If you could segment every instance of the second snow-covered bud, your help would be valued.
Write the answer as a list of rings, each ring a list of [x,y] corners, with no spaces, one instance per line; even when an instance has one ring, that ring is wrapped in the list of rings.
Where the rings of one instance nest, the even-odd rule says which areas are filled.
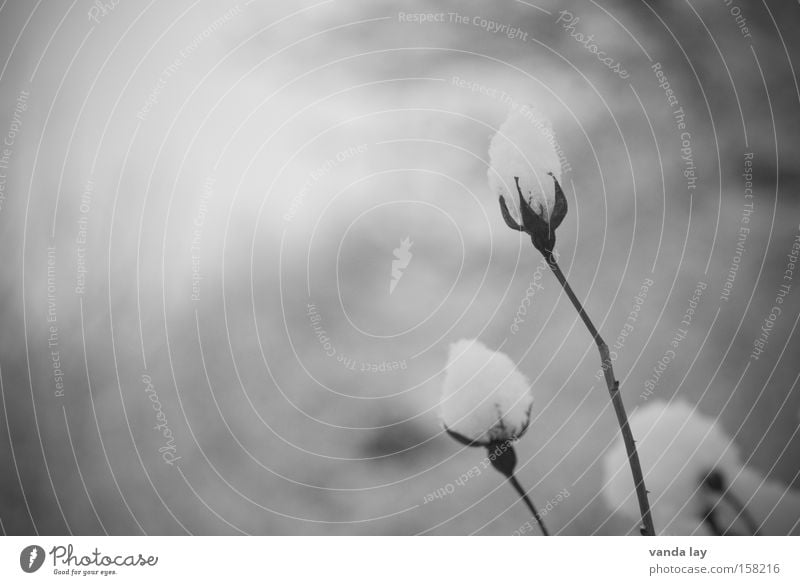
[[[513,361],[504,353],[492,351],[479,341],[464,339],[450,345],[441,403],[441,417],[445,428],[452,437],[465,444],[487,446],[517,439],[525,432],[529,424],[533,400],[528,379],[516,367]]]

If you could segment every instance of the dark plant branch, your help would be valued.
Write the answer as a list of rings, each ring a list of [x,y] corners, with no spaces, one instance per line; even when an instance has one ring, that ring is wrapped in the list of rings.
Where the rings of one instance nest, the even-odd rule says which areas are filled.
[[[622,435],[633,477],[642,520],[640,531],[642,535],[655,535],[651,512],[638,453],[619,389],[619,383],[615,378],[608,347],[602,338],[567,281],[556,260],[554,253],[556,238],[555,230],[563,220],[568,210],[567,202],[557,178],[551,173],[547,173],[553,178],[554,202],[551,210],[540,202],[536,203],[537,209],[533,208],[532,198],[526,201],[519,183],[519,177],[514,177],[519,199],[521,223],[519,223],[511,216],[503,195],[499,198],[501,213],[506,224],[512,229],[525,232],[530,236],[533,246],[542,254],[592,336],[598,348],[606,382]]]
[[[513,474],[508,477],[508,480],[524,501],[534,517],[540,528],[544,536],[548,536],[550,535],[540,515],[524,489]]]
[[[546,261],[559,282],[592,336],[599,350],[603,372],[622,435],[633,477],[642,520],[640,531],[643,536],[654,536],[655,532],[647,492],[635,442],[630,426],[619,389],[619,383],[615,378],[611,359],[608,347],[602,338],[567,281],[557,262],[554,255],[551,251],[545,254]]]
[[[491,464],[498,471],[505,476],[521,497],[531,512],[545,537],[550,535],[542,519],[531,500],[524,489],[516,478],[514,471],[517,461],[516,453],[510,440],[490,443],[487,447]]]

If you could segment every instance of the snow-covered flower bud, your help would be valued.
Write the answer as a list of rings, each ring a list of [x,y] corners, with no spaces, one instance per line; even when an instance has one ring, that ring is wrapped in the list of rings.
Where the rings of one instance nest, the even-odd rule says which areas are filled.
[[[450,345],[441,401],[441,419],[448,434],[464,444],[474,446],[488,446],[516,440],[523,435],[529,425],[533,399],[528,379],[516,367],[513,361],[504,353],[492,351],[479,341],[464,339]]]
[[[560,185],[560,162],[556,152],[553,132],[549,121],[534,114],[532,108],[513,109],[508,118],[491,140],[489,151],[491,168],[487,171],[490,189],[498,196],[503,217],[509,228],[529,234],[535,247],[546,255],[552,252],[555,244],[555,231],[567,213],[567,203]],[[518,197],[518,210],[520,221],[516,220],[509,209],[506,198],[514,199],[514,195]]]
[[[694,405],[682,400],[669,403],[657,401],[640,408],[630,417],[629,423],[637,442],[638,452],[650,498],[655,524],[663,528],[666,534],[711,534],[736,531],[753,534],[756,530],[746,510],[730,488],[733,480],[740,474],[742,467],[738,448],[714,420],[699,413]],[[610,507],[633,519],[639,517],[632,478],[626,471],[627,455],[622,440],[618,440],[604,458],[604,479],[603,496]],[[724,531],[719,528],[720,523],[725,525]]]

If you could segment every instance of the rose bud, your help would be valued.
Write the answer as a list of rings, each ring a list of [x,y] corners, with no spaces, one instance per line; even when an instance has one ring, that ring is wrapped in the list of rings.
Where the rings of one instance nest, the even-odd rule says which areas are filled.
[[[555,245],[555,230],[562,222],[567,212],[567,203],[559,182],[561,176],[559,159],[556,152],[552,129],[548,121],[536,116],[522,116],[522,111],[532,114],[532,109],[514,110],[491,140],[489,151],[491,167],[488,172],[489,188],[498,195],[503,219],[511,229],[528,233],[535,247],[546,256],[552,252]],[[514,218],[509,210],[506,197],[518,199],[519,222]]]
[[[441,419],[448,434],[463,444],[473,446],[487,446],[513,441],[522,436],[529,425],[533,400],[528,379],[516,367],[513,361],[504,353],[492,351],[479,341],[464,339],[450,345],[441,403]]]
[[[639,408],[630,418],[631,429],[639,439],[637,446],[646,481],[652,497],[652,510],[657,525],[664,527],[664,534],[728,535],[789,534],[800,518],[800,495],[778,482],[763,478],[759,472],[743,464],[739,449],[730,437],[713,418],[701,414],[695,406],[683,400],[670,403],[659,401]],[[637,514],[631,477],[623,471],[628,461],[622,443],[618,441],[605,456],[603,496],[610,507],[633,519]]]

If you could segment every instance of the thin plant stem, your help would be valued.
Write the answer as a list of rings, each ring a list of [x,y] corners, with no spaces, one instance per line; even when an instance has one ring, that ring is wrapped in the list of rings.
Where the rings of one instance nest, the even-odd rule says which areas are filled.
[[[517,477],[513,474],[508,475],[508,480],[522,498],[533,515],[541,530],[544,536],[549,536],[549,533],[542,519],[528,495],[516,478]]]
[[[606,383],[621,431],[634,481],[637,497],[642,519],[641,534],[645,536],[655,536],[655,531],[648,496],[634,438],[632,433],[619,389],[619,383],[615,377],[608,347],[602,338],[567,281],[565,276],[561,270],[554,255],[550,251],[545,257],[549,266],[564,290],[595,341],[599,351]]]

